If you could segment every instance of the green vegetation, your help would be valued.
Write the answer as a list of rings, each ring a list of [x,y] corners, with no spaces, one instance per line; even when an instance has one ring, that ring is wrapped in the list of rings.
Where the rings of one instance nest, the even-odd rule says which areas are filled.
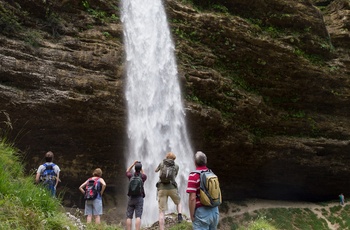
[[[350,207],[348,206],[343,207],[341,206],[336,206],[331,208],[330,207],[330,212],[326,212],[325,215],[331,222],[333,224],[337,224],[339,225],[339,229],[345,229],[343,230],[350,229],[350,214],[349,216],[350,211]]]
[[[225,13],[228,14],[229,12],[228,8],[225,6],[217,4],[213,4],[211,7],[214,11],[219,12]]]
[[[174,226],[169,228],[169,230],[192,230],[192,223],[188,222],[185,222],[185,221],[179,224],[177,224]]]
[[[317,55],[313,54],[308,54],[303,51],[303,50],[297,48],[294,50],[294,54],[298,56],[302,57],[308,60],[312,63],[316,65],[322,66],[323,64],[324,66],[324,62],[323,58]]]
[[[267,220],[263,217],[261,217],[254,221],[249,223],[247,226],[248,227],[239,227],[238,230],[278,230],[274,226],[270,224],[268,220]]]
[[[41,230],[52,229],[60,230],[61,229],[69,229],[74,230],[78,228],[65,214],[60,202],[60,198],[53,198],[45,188],[34,184],[34,176],[24,176],[24,168],[17,150],[12,146],[6,143],[6,139],[0,136],[0,223],[0,229],[5,230],[16,229],[20,230],[35,229]],[[99,226],[92,224],[87,226],[88,230],[98,229],[113,230],[121,229],[120,227],[107,225],[103,223]],[[7,133],[0,130],[2,134]]]
[[[24,170],[16,150],[11,146],[5,143],[4,139],[0,139],[0,182],[0,229],[65,229],[67,228],[74,229],[74,224],[68,220],[64,213],[60,211],[60,205],[59,200],[51,197],[49,193],[43,187],[37,186],[34,183],[33,177],[24,177]]]
[[[62,26],[62,20],[58,14],[54,12],[47,10],[47,11],[44,23],[46,27],[48,27],[51,31],[52,36],[56,38],[60,36],[59,31]]]
[[[13,12],[9,10],[4,8],[3,5],[0,4],[0,33],[2,33],[8,35],[20,30],[21,29],[21,25],[19,19]]]
[[[70,219],[64,214],[64,210],[60,203],[60,199],[52,198],[46,189],[33,183],[33,176],[25,176],[23,165],[17,150],[12,146],[6,143],[6,139],[2,138],[0,144],[0,229],[8,230],[11,229],[37,229],[41,230],[50,229],[78,229]],[[229,226],[233,230],[259,230],[263,229],[268,230],[284,229],[289,230],[299,229],[308,230],[324,230],[328,229],[327,222],[323,219],[318,217],[315,212],[307,208],[271,208],[269,209],[262,209],[249,214],[245,213],[242,218],[236,218],[229,215],[221,220],[220,225]],[[329,208],[316,209],[320,213],[332,224],[339,225],[341,229],[345,230],[350,229],[350,206],[340,206],[336,205]],[[101,225],[90,224],[85,227],[88,230],[100,229],[105,230],[120,230],[121,226],[109,225],[103,222]],[[190,222],[184,222],[168,228],[171,230],[188,230],[192,229]],[[221,213],[229,213],[229,204],[224,202],[220,208]],[[79,217],[84,218],[83,216],[76,215]],[[2,135],[7,132],[1,132]]]
[[[99,9],[96,9],[90,6],[89,2],[87,0],[83,0],[82,3],[82,4],[85,9],[98,23],[102,24],[109,23],[114,21],[118,21],[120,19],[114,14],[108,15],[108,13]],[[119,9],[115,8],[116,11]]]
[[[287,230],[329,230],[329,228],[326,219],[333,225],[338,225],[340,230],[350,230],[350,217],[349,219],[350,210],[350,206],[342,206],[336,205],[328,208],[316,209],[312,210],[308,208],[277,208],[263,209],[256,211],[253,213],[246,213],[240,218],[225,217],[220,223],[226,226],[231,226],[231,230],[263,230],[261,229],[270,230],[282,229]],[[324,217],[322,218],[316,215],[317,212]]]
[[[26,33],[27,36],[25,37],[24,41],[29,45],[36,48],[40,46],[40,42],[43,38],[43,36],[41,35],[39,31],[35,30],[28,30]]]

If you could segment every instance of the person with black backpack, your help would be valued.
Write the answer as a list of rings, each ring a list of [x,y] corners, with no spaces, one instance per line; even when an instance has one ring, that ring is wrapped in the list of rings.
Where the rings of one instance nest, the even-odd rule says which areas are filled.
[[[183,219],[181,212],[182,207],[181,204],[181,199],[178,191],[178,187],[175,179],[177,175],[179,170],[179,166],[175,162],[176,157],[174,153],[168,152],[165,159],[161,162],[155,170],[155,172],[159,172],[159,180],[156,185],[158,192],[157,192],[159,211],[159,226],[160,230],[164,230],[165,215],[165,211],[167,210],[168,205],[167,201],[169,196],[176,206],[178,214],[178,222],[180,223]]]
[[[188,178],[188,182],[186,191],[189,195],[189,206],[190,216],[192,223],[193,230],[216,230],[219,222],[219,211],[218,207],[221,203],[221,193],[218,178],[211,170],[207,168],[207,156],[203,152],[199,151],[195,153],[194,162],[196,167],[195,171],[191,172]]]
[[[57,186],[60,181],[59,176],[60,170],[59,166],[53,163],[54,154],[50,151],[48,151],[45,155],[45,159],[46,163],[40,165],[38,169],[37,170],[35,181],[37,184],[40,183],[46,187],[50,192],[52,196],[56,196],[56,190]]]
[[[104,192],[106,187],[106,183],[103,178],[101,178],[102,174],[102,170],[100,168],[96,168],[93,172],[92,174],[93,176],[87,179],[84,183],[80,185],[79,189],[84,195],[85,205],[85,209],[84,213],[87,217],[87,223],[91,223],[93,215],[95,218],[95,222],[96,224],[100,224],[100,217],[103,213],[102,196]]]
[[[128,202],[126,214],[127,219],[126,220],[126,229],[131,230],[132,225],[132,221],[134,214],[136,219],[135,224],[135,229],[140,230],[141,224],[141,218],[143,211],[143,205],[144,201],[145,193],[143,185],[147,178],[147,177],[142,168],[142,165],[140,161],[135,161],[126,171],[126,175],[129,179],[128,196]],[[134,166],[135,171],[134,173],[130,173]]]

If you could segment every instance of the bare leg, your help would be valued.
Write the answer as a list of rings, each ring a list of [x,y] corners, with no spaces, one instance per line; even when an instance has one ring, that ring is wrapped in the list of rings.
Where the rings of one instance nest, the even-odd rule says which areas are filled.
[[[182,213],[182,206],[180,202],[177,206],[177,211],[178,213]]]
[[[164,212],[160,211],[159,214],[159,226],[160,230],[164,230],[164,214],[165,216]]]
[[[100,215],[96,215],[95,218],[95,222],[96,224],[100,224]]]
[[[132,220],[133,219],[127,218],[126,223],[126,228],[127,230],[131,230]]]
[[[137,217],[139,218],[136,218],[135,226],[136,230],[140,230],[141,222],[141,218]]]
[[[91,223],[92,217],[92,215],[87,215],[87,223]]]
[[[181,211],[182,213],[182,206],[180,202],[177,206],[178,216],[178,223],[182,222],[183,218],[182,215]]]

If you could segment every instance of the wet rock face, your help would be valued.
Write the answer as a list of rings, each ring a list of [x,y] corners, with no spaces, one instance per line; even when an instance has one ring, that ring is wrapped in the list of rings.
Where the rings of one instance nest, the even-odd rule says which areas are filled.
[[[348,117],[349,113],[349,57],[348,34],[344,33],[349,24],[346,17],[349,7],[348,2],[339,0],[321,4],[325,8],[322,12],[308,1],[302,2],[273,0],[262,3],[244,1],[216,2],[227,8],[226,14],[216,14],[197,11],[192,6],[169,0],[164,2],[174,37],[179,68],[179,75],[184,93],[187,122],[194,150],[201,150],[207,154],[209,166],[219,175],[225,199],[240,199],[248,197],[291,199],[333,199],[340,192],[350,188],[346,180],[349,175],[349,144],[350,130]],[[49,149],[55,153],[55,161],[62,169],[62,180],[61,189],[65,186],[65,202],[67,206],[81,205],[81,197],[77,188],[91,173],[94,168],[101,167],[108,186],[106,192],[111,205],[123,203],[118,197],[124,198],[125,169],[124,160],[127,148],[126,123],[127,119],[124,92],[124,52],[118,7],[114,1],[94,1],[84,6],[81,1],[68,0],[62,1],[0,1],[0,14],[8,22],[0,25],[0,112],[1,127],[24,154],[29,172],[43,162],[43,156]],[[202,1],[201,7],[211,8]]]

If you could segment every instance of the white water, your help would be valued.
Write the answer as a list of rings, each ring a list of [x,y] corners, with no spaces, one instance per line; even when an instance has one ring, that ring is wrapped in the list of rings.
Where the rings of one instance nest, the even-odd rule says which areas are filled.
[[[154,171],[165,156],[167,152],[172,151],[177,157],[175,162],[180,166],[179,174],[176,179],[182,199],[183,214],[188,214],[188,196],[186,192],[187,180],[190,170],[194,170],[193,153],[188,139],[185,122],[185,116],[178,78],[177,67],[174,55],[174,46],[168,25],[164,8],[161,0],[122,0],[122,20],[124,28],[124,41],[126,49],[126,70],[127,74],[126,95],[128,110],[128,135],[129,141],[126,168],[136,160],[141,160],[143,168],[148,178],[144,185],[146,194],[142,219],[142,226],[148,226],[158,220],[158,204],[156,198],[156,189],[155,185],[159,177]],[[175,206],[169,197],[168,203],[169,209],[167,213],[176,211]]]

